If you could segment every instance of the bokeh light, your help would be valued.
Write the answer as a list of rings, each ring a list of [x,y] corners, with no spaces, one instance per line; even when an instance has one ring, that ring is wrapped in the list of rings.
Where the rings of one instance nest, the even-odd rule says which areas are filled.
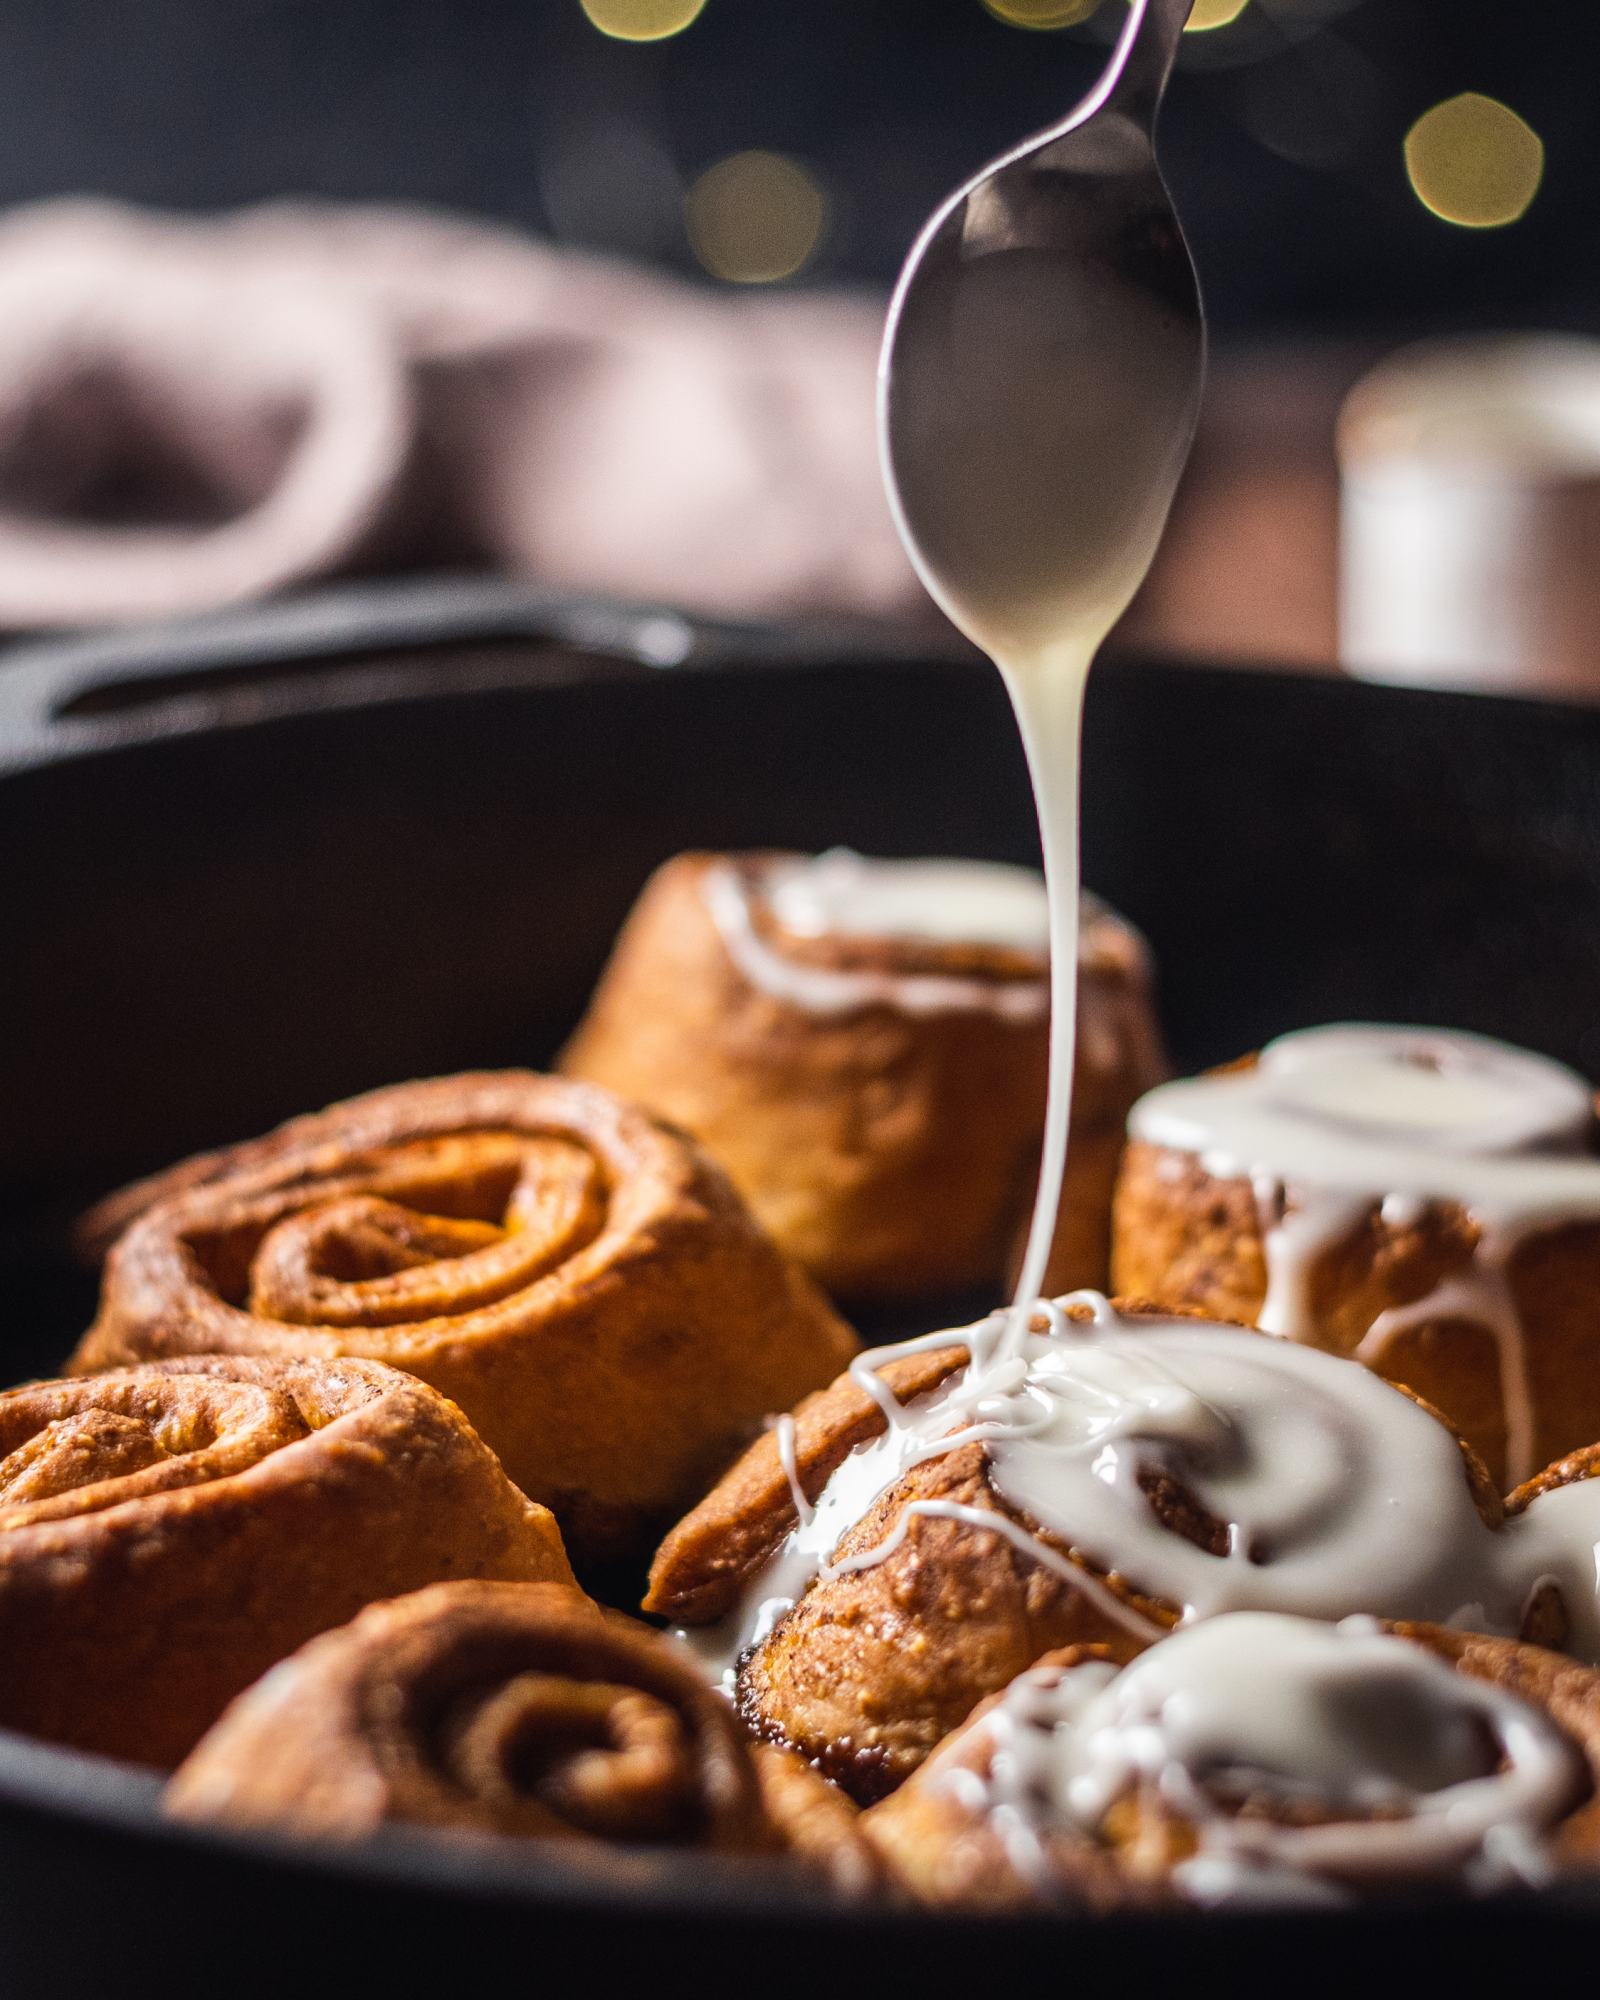
[[[646,42],[665,39],[686,29],[703,10],[707,0],[580,0],[583,11],[592,24],[608,37],[625,41]]]
[[[1100,0],[980,0],[986,11],[1008,25],[1031,30],[1051,30],[1079,25],[1099,12]],[[1201,33],[1225,26],[1239,18],[1249,4],[1249,0],[1193,0],[1192,10],[1184,30],[1188,33]]]
[[[1544,174],[1545,148],[1537,133],[1504,103],[1477,93],[1464,93],[1432,107],[1412,127],[1405,139],[1405,162],[1411,186],[1425,207],[1446,221],[1468,228],[1494,228],[1519,220],[1534,199]]]
[[[795,275],[812,259],[822,239],[828,212],[827,197],[813,176],[796,160],[771,152],[756,150],[733,154],[705,170],[690,187],[683,202],[690,245],[703,268],[718,279],[745,284],[773,283]]]
[[[1201,33],[1224,27],[1237,20],[1244,11],[1250,0],[1194,0],[1194,5],[1185,27],[1185,33]]]
[[[1008,25],[1031,30],[1050,30],[1076,25],[1088,19],[1097,11],[1099,0],[982,0],[982,5],[992,16]]]

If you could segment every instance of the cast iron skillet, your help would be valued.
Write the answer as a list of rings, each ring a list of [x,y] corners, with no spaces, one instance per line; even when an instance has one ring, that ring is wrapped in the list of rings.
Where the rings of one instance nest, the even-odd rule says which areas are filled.
[[[1030,858],[1036,850],[1020,758],[996,676],[964,657],[901,656],[838,633],[745,629],[473,582],[361,588],[151,634],[29,647],[0,659],[0,1290],[6,1377],[54,1368],[90,1314],[91,1286],[60,1248],[63,1218],[118,1179],[376,1083],[481,1064],[540,1062],[576,1017],[618,921],[651,865],[682,847],[849,842],[869,851]],[[396,1833],[354,1857],[165,1828],[144,1776],[0,1734],[0,1987],[26,1995],[444,1989],[690,1975],[718,1990],[866,1986],[960,1992],[968,1978],[1138,1990],[1193,1977],[1312,1990],[1560,1972],[1600,1952],[1600,1899],[1581,1892],[1347,1914],[1000,1924],[837,1911],[759,1867],[456,1849]],[[1600,1074],[1600,712],[1117,659],[1099,669],[1090,698],[1084,802],[1088,880],[1141,924],[1157,950],[1171,1047],[1184,1069],[1233,1055],[1290,1026],[1339,1017],[1425,1021],[1501,1034]]]

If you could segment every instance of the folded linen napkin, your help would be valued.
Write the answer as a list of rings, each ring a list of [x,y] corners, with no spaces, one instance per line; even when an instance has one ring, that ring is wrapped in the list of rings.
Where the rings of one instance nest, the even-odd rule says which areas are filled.
[[[895,538],[875,464],[871,393],[882,305],[842,293],[723,293],[457,219],[398,209],[281,203],[215,219],[157,215],[99,202],[62,200],[0,216],[0,627],[13,629],[173,616],[264,595],[317,576],[379,568],[485,565],[565,587],[669,601],[725,616],[815,612],[921,617],[926,606]]]

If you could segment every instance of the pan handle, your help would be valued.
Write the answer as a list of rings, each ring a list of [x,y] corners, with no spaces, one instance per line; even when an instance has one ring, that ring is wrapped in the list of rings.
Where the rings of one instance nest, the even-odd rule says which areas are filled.
[[[0,769],[34,765],[139,740],[245,724],[267,717],[369,705],[451,688],[561,682],[744,662],[754,664],[882,651],[881,645],[814,626],[738,624],[693,618],[671,609],[582,596],[499,579],[419,578],[340,586],[284,600],[153,626],[26,643],[0,654]]]

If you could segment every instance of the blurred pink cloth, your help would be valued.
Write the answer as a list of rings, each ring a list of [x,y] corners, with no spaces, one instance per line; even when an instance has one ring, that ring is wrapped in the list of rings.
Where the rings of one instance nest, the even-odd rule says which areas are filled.
[[[872,398],[881,305],[846,294],[717,292],[483,226],[413,211],[278,204],[214,220],[154,215],[98,202],[53,202],[0,216],[0,626],[17,628],[165,617],[256,597],[330,573],[421,566],[488,566],[548,583],[728,614],[920,614],[925,604],[895,537],[875,462]]]

